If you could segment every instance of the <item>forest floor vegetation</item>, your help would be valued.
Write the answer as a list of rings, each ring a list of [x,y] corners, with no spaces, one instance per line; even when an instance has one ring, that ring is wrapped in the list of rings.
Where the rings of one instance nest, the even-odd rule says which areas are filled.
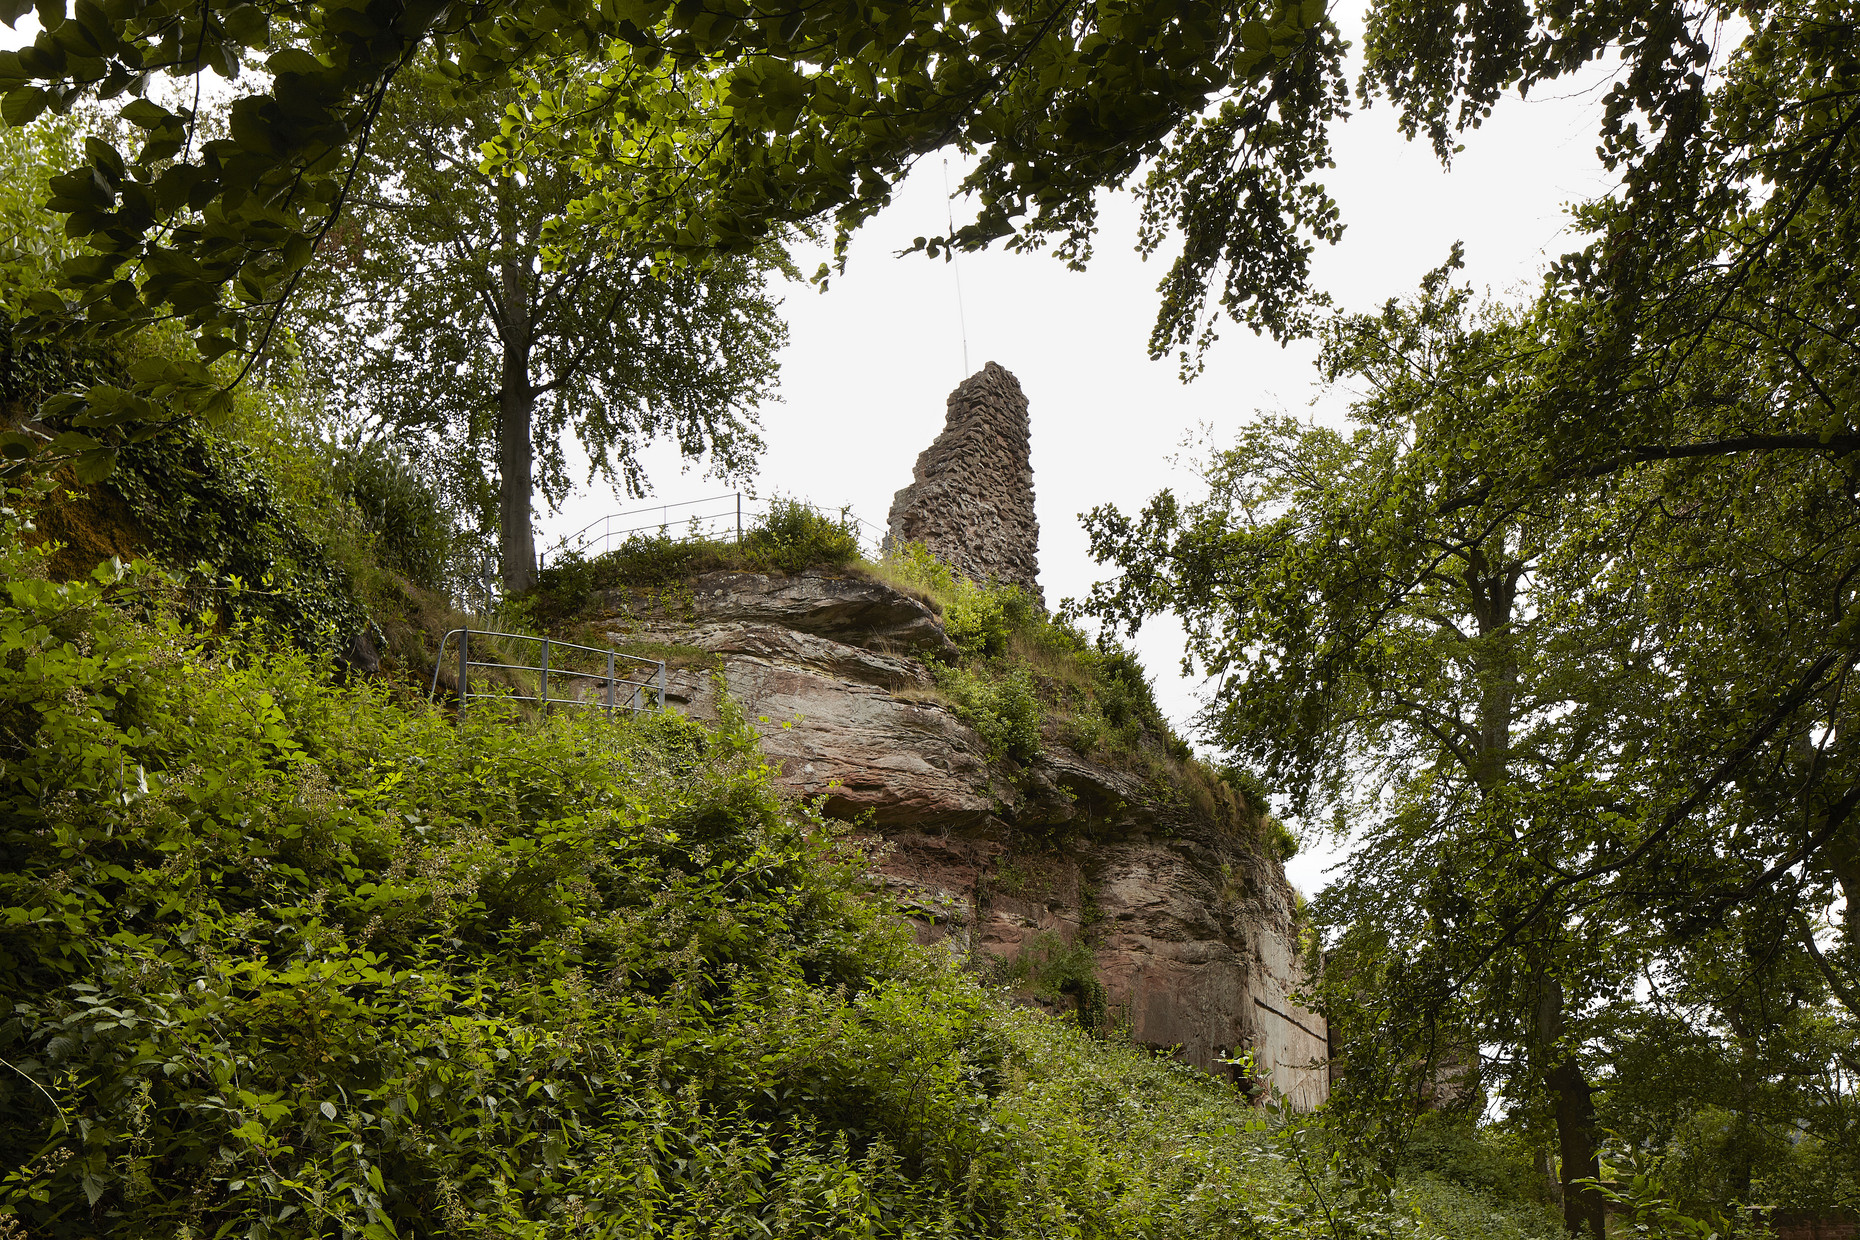
[[[456,717],[379,682],[337,683],[328,657],[296,650],[260,618],[220,634],[189,625],[181,595],[147,564],[67,583],[49,580],[14,511],[0,540],[0,1058],[0,1208],[13,1235],[525,1236],[1549,1236],[1540,1208],[1425,1176],[1374,1190],[1336,1159],[1323,1124],[1250,1108],[1234,1086],[1009,1004],[943,951],[920,948],[865,886],[859,849],[840,827],[779,796],[742,720],[707,728],[674,716],[517,718],[488,705]]]

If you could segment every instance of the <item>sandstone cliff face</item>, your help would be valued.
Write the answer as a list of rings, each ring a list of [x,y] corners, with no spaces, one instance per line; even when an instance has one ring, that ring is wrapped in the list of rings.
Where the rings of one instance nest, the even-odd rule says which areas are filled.
[[[708,656],[722,669],[730,693],[759,725],[766,751],[796,795],[824,796],[829,814],[868,820],[884,840],[876,876],[916,921],[923,942],[944,941],[1047,1003],[1127,1025],[1132,1037],[1212,1072],[1226,1072],[1220,1059],[1252,1046],[1278,1088],[1304,1107],[1326,1094],[1324,1022],[1289,999],[1301,978],[1293,930],[1293,894],[1276,860],[1143,779],[1074,753],[1049,735],[1042,757],[1024,768],[989,761],[982,739],[930,694],[931,674],[918,656],[948,647],[936,613],[914,598],[856,576],[817,572],[795,576],[722,571],[697,578],[686,595],[614,591],[602,598],[606,625],[617,641],[671,643]],[[718,705],[711,667],[693,666],[668,674],[668,704],[700,718],[716,718]]]
[[[1028,402],[1013,374],[991,361],[949,394],[945,429],[917,459],[911,484],[897,492],[889,515],[888,544],[921,543],[959,574],[980,582],[992,580],[1019,586],[1038,599],[1038,526],[1034,511]]]

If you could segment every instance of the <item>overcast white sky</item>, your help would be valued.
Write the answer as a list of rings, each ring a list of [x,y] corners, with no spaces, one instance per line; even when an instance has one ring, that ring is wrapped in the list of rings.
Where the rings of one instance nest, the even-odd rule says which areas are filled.
[[[1171,459],[1202,424],[1225,442],[1259,410],[1305,411],[1335,419],[1344,401],[1317,389],[1310,344],[1282,349],[1233,326],[1213,350],[1204,376],[1185,387],[1172,361],[1151,362],[1145,352],[1165,260],[1143,263],[1134,251],[1136,208],[1129,196],[1107,196],[1097,257],[1087,273],[1070,272],[1049,256],[996,253],[964,256],[957,265],[894,252],[945,225],[944,163],[925,159],[888,208],[854,240],[848,271],[823,294],[801,284],[784,289],[791,341],[782,359],[784,403],[765,411],[767,448],[756,488],[844,506],[882,526],[894,492],[909,482],[914,458],[942,430],[946,395],[966,374],[992,359],[1016,373],[1030,400],[1043,588],[1050,603],[1085,593],[1102,572],[1089,558],[1078,514],[1108,501],[1133,511],[1161,487],[1194,492],[1194,478]],[[1565,207],[1608,188],[1594,153],[1603,70],[1528,102],[1508,98],[1445,173],[1426,146],[1403,141],[1387,105],[1356,115],[1335,134],[1336,168],[1324,179],[1341,205],[1347,235],[1315,258],[1317,279],[1345,309],[1364,310],[1411,292],[1458,240],[1466,243],[1467,279],[1498,296],[1529,291],[1549,260],[1574,247]],[[1197,709],[1199,686],[1179,676],[1180,631],[1155,623],[1138,640],[1165,711],[1184,729]],[[601,490],[577,495],[561,513],[540,516],[544,542],[633,503]],[[715,494],[718,484],[681,470],[674,453],[651,454],[657,497],[671,502]],[[1336,848],[1314,838],[1287,870],[1307,893],[1321,886]],[[28,16],[16,32],[0,27],[0,46],[18,46],[37,29]],[[1360,3],[1338,5],[1353,38],[1360,29]],[[824,255],[797,255],[808,272]],[[952,159],[947,176],[958,183],[962,168]]]

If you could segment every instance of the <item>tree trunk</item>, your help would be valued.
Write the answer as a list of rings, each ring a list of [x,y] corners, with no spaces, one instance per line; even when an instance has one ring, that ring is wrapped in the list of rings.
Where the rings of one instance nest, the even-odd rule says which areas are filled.
[[[1539,1063],[1545,1063],[1544,1082],[1553,1104],[1560,1158],[1560,1192],[1566,1227],[1573,1236],[1587,1236],[1592,1240],[1603,1240],[1605,1229],[1605,1200],[1596,1188],[1576,1186],[1573,1181],[1600,1176],[1592,1087],[1587,1081],[1575,1056],[1558,1046],[1564,1031],[1562,985],[1556,977],[1540,975],[1539,1006],[1536,1032]]]
[[[532,420],[535,398],[529,372],[531,333],[528,272],[516,256],[506,256],[501,266],[503,330],[498,422],[500,484],[499,503],[501,576],[507,596],[523,592],[534,584],[536,567],[531,512],[533,489],[533,457]]]
[[[1561,1163],[1561,1193],[1566,1227],[1572,1235],[1602,1240],[1605,1228],[1605,1201],[1596,1188],[1573,1185],[1574,1180],[1600,1177],[1599,1155],[1596,1142],[1592,1087],[1585,1079],[1573,1055],[1558,1062],[1545,1078],[1554,1099]]]

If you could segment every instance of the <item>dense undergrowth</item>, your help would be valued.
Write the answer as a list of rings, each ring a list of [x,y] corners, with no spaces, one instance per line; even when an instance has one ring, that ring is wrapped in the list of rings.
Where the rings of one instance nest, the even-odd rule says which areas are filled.
[[[709,731],[669,715],[618,724],[577,716],[526,723],[486,710],[457,720],[379,684],[336,685],[327,662],[254,631],[210,637],[176,619],[155,573],[55,584],[10,519],[0,540],[0,1130],[0,1234],[16,1236],[1178,1236],[1539,1235],[1539,1214],[1454,1185],[1417,1180],[1388,1195],[1329,1161],[1321,1129],[1247,1109],[1234,1087],[999,1001],[943,952],[920,948],[862,887],[860,857],[830,823],[778,797],[739,720]]]
[[[348,653],[360,639],[380,651],[408,681],[431,663],[432,635],[449,627],[458,572],[488,544],[438,482],[390,445],[344,442],[321,432],[290,391],[250,385],[238,388],[230,417],[214,429],[183,422],[121,449],[108,476],[80,479],[68,468],[49,486],[21,498],[33,515],[31,538],[51,546],[45,567],[53,578],[85,577],[100,560],[148,555],[160,560],[188,593],[188,606],[222,627],[261,623],[304,650]],[[46,395],[84,382],[121,380],[131,366],[161,355],[177,343],[152,330],[109,345],[15,341],[12,320],[0,310],[0,407],[14,420],[35,413]]]

